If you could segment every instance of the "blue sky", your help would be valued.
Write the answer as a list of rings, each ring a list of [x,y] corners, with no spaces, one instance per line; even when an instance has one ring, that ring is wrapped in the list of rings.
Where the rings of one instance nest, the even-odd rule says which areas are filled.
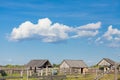
[[[29,60],[34,59],[48,59],[53,63],[59,63],[64,59],[78,59],[83,60],[89,65],[95,64],[103,58],[110,58],[114,60],[119,62],[120,60],[120,26],[120,1],[118,0],[63,0],[2,0],[0,5],[0,55],[1,53],[0,59],[0,63],[1,65],[12,64],[26,64]]]

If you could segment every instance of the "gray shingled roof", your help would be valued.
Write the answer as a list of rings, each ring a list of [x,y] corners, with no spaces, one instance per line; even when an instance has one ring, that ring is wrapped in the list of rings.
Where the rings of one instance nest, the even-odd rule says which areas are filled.
[[[102,58],[112,65],[116,64],[114,63],[116,62],[108,58]]]
[[[88,67],[83,60],[63,60],[71,67],[78,68],[82,67],[80,68]]]
[[[109,64],[114,65],[115,65],[115,61],[112,60],[108,58],[103,58],[98,64],[103,60],[107,61]]]
[[[46,67],[47,64],[49,66],[47,67],[52,67],[51,63],[47,60],[31,60],[27,65],[27,67],[36,67],[41,68],[42,67]]]

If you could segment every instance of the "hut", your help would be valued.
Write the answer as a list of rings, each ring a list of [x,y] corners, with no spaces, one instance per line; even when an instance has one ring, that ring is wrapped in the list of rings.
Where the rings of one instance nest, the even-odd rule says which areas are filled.
[[[61,64],[60,65],[60,73],[69,74],[73,74],[77,73],[78,74],[82,74],[86,72],[87,71],[87,67],[88,67],[84,61],[82,60],[63,60]]]
[[[104,72],[109,70],[113,70],[115,66],[115,64],[116,62],[108,58],[104,58],[99,62],[98,62],[97,66],[98,64],[98,66],[103,68]]]
[[[30,76],[32,71],[34,73],[39,73],[37,74],[41,73],[41,76],[45,73],[47,76],[50,69],[52,66],[50,62],[48,61],[50,60],[32,60],[26,65],[28,70],[30,71]]]

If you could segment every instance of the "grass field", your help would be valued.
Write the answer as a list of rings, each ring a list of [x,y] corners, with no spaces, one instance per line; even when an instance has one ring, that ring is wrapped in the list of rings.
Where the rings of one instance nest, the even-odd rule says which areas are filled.
[[[96,74],[88,74],[86,75],[77,75],[79,76],[68,75],[66,80],[94,80],[96,76],[94,75]],[[104,76],[99,80],[114,80],[114,74],[104,74]],[[120,80],[120,75],[118,73],[117,77],[118,79],[116,80]]]
[[[88,74],[84,75],[69,75],[65,76],[68,77],[64,80],[94,80],[96,76],[95,74]],[[114,80],[114,74],[104,74],[104,76],[99,80]],[[27,76],[25,75],[24,74],[23,78],[19,79],[21,78],[13,79],[6,79],[9,80],[27,80]],[[44,79],[33,78],[29,78],[29,80],[42,80]],[[16,76],[21,76],[19,74],[15,74],[13,75],[12,76],[18,77]],[[120,75],[118,74],[117,78],[118,76],[118,80],[120,80]],[[8,77],[11,76],[11,75],[6,76]],[[57,80],[59,79],[54,79]]]

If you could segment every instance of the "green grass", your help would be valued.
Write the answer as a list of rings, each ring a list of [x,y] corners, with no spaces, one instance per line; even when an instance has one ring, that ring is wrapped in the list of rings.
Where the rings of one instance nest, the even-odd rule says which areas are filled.
[[[67,78],[66,80],[94,80],[96,76],[96,74],[86,74],[86,75],[79,74],[79,75],[68,75],[66,76]],[[104,77],[101,78],[100,80],[114,80],[114,74],[105,74]],[[27,80],[27,77],[26,74],[24,74],[23,79],[7,79],[7,80]],[[10,76],[15,76],[15,77],[20,76],[20,74],[12,74],[12,75],[8,75],[7,77],[10,77]],[[29,80],[38,80],[37,78],[30,78]],[[118,80],[120,80],[120,75],[118,75]],[[43,80],[41,79],[41,80]],[[40,80],[40,79],[39,79]]]
[[[69,75],[67,76],[67,80],[94,80],[95,76],[94,74],[87,74],[85,75]]]
[[[96,76],[94,75],[96,74],[86,74],[88,75],[83,76],[85,75],[76,75],[78,76],[72,75],[68,75],[66,80],[94,80]],[[99,80],[114,80],[114,74],[106,74]],[[117,78],[118,76],[118,80],[120,80],[120,75],[118,74]]]
[[[103,78],[99,79],[102,80],[114,80],[114,74],[105,74]],[[119,80],[120,80],[120,75],[117,75],[118,79]]]

